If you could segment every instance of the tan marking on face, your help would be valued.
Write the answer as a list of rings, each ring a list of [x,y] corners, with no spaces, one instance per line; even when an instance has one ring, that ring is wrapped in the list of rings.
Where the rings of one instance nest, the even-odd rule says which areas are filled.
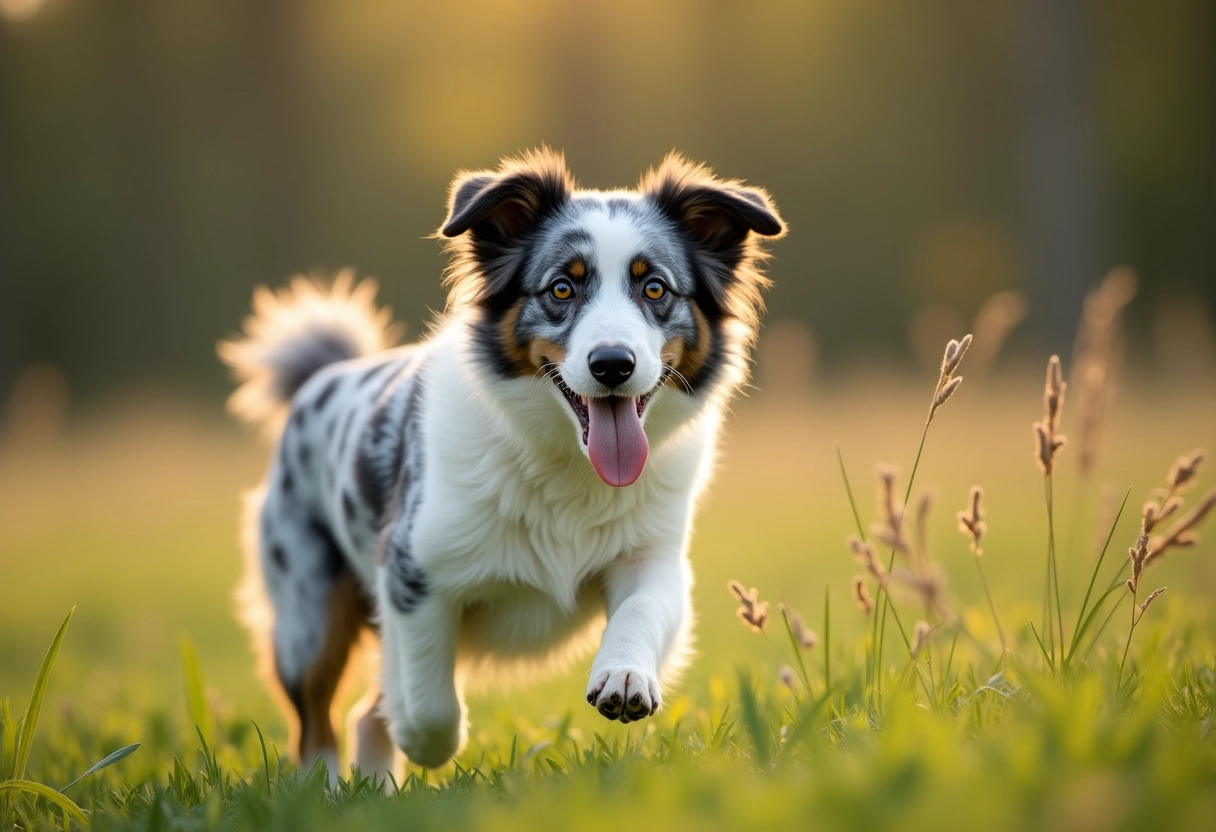
[[[711,332],[709,323],[702,311],[694,305],[692,309],[697,331],[697,343],[690,349],[682,338],[674,338],[665,344],[663,352],[665,362],[670,365],[686,379],[690,379],[700,372],[708,357],[711,345]],[[674,379],[667,379],[674,386],[683,387],[682,383]]]
[[[632,262],[631,269],[631,273],[634,278],[641,278],[648,272],[648,265],[645,260],[638,258]]]
[[[581,259],[577,259],[571,262],[567,270],[571,277],[578,279],[582,279],[586,274],[586,265]]]
[[[337,753],[337,743],[331,710],[352,648],[368,623],[370,611],[366,600],[354,576],[348,572],[343,574],[332,588],[326,607],[326,630],[321,651],[304,678],[300,691],[299,722],[294,743],[302,765],[309,765],[322,752]]]
[[[670,339],[663,346],[660,357],[662,362],[682,373],[679,368],[684,356],[685,346],[683,338],[677,336]],[[682,387],[682,383],[674,377],[669,377],[664,382],[673,387]]]
[[[520,343],[516,334],[516,326],[525,300],[521,299],[511,306],[504,315],[499,326],[499,331],[504,353],[512,363],[516,372],[520,375],[530,375],[535,368],[531,361],[531,356],[527,345]]]
[[[530,342],[529,356],[532,364],[536,369],[541,369],[547,362],[559,364],[565,359],[565,349],[551,340],[537,337]]]

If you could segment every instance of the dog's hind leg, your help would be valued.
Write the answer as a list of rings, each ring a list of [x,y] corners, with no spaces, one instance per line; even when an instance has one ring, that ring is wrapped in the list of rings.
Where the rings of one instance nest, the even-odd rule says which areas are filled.
[[[337,744],[331,713],[332,704],[352,648],[369,617],[369,604],[327,527],[278,490],[271,489],[261,510],[260,561],[272,615],[270,630],[275,674],[295,712],[297,725],[293,742],[302,765],[308,766],[319,756],[326,760],[332,780],[339,774]]]

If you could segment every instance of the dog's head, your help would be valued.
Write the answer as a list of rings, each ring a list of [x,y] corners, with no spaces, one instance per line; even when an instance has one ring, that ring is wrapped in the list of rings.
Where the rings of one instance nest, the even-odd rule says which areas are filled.
[[[761,290],[769,283],[758,267],[765,257],[756,240],[784,234],[784,224],[764,190],[716,178],[711,171],[673,154],[644,176],[635,191],[578,191],[560,155],[544,150],[503,162],[499,170],[460,174],[450,188],[449,215],[439,234],[448,238],[453,260],[448,279],[452,306],[475,311],[474,337],[478,360],[498,379],[530,381],[545,375],[553,384],[529,385],[529,394],[559,408],[574,427],[574,437],[603,481],[616,487],[632,484],[641,474],[655,427],[651,411],[669,410],[672,423],[695,414],[708,399],[741,383],[761,307]]]

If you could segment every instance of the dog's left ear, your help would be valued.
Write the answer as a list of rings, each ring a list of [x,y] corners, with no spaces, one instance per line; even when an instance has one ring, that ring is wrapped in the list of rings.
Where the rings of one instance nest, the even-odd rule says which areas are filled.
[[[709,168],[690,162],[674,152],[656,169],[650,171],[643,178],[640,189],[663,213],[675,221],[697,246],[712,252],[727,252],[743,244],[750,234],[773,238],[785,234],[785,226],[767,193],[763,189],[745,185],[738,181],[718,179]]]
[[[762,304],[760,291],[769,284],[759,267],[766,255],[757,244],[759,237],[774,238],[784,235],[786,228],[767,193],[763,189],[745,185],[739,181],[718,179],[707,167],[690,162],[674,152],[643,177],[638,189],[657,209],[676,223],[691,244],[692,265],[701,283],[719,310],[746,323],[754,330]]]
[[[505,247],[532,229],[540,219],[563,205],[569,200],[574,184],[561,154],[543,148],[516,159],[504,160],[498,171],[484,171],[458,174],[450,189],[448,216],[440,232],[444,237],[453,238],[470,231],[474,238]]]

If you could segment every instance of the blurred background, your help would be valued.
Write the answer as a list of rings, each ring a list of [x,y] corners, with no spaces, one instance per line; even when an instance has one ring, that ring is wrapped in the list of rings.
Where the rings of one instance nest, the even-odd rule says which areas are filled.
[[[0,602],[0,693],[23,690],[56,623],[72,603],[81,606],[59,673],[89,695],[163,704],[176,699],[176,637],[190,633],[223,694],[243,707],[267,710],[228,600],[237,575],[236,494],[258,481],[266,450],[222,413],[229,382],[214,355],[215,340],[239,328],[255,284],[349,266],[381,280],[381,297],[416,334],[444,302],[438,281],[444,264],[434,240],[452,175],[544,143],[561,150],[583,186],[630,186],[671,148],[770,190],[791,230],[774,248],[770,309],[752,394],[735,408],[719,480],[695,543],[702,627],[714,646],[692,678],[729,677],[752,643],[732,619],[725,578],[775,589],[820,615],[825,582],[845,609],[851,564],[840,541],[852,529],[831,442],[840,439],[867,512],[875,460],[910,466],[944,341],[974,329],[977,343],[962,370],[969,383],[943,413],[920,477],[938,488],[943,560],[969,558],[951,520],[973,481],[989,486],[992,534],[1041,556],[1041,481],[1029,458],[1044,360],[1054,350],[1066,358],[1077,430],[1063,489],[1078,511],[1071,541],[1082,563],[1110,481],[1140,501],[1177,455],[1216,438],[1216,8],[1207,0],[982,3],[798,2],[455,3],[0,0]],[[990,581],[1014,605],[1028,553],[1001,559],[993,542]],[[1213,568],[1199,554],[1175,568],[1211,587]],[[551,708],[579,708],[580,682],[565,681]],[[973,603],[975,586],[961,580],[957,592]]]

